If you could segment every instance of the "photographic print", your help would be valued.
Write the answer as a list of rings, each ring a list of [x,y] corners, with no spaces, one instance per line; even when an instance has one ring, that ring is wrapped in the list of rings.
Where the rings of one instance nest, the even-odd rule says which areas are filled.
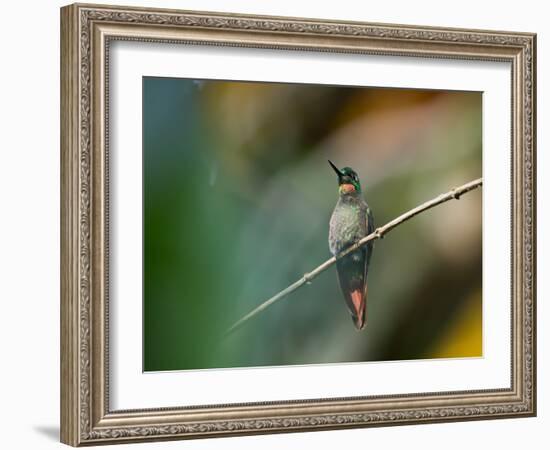
[[[536,34],[530,33],[158,9],[75,4],[61,8],[61,281],[60,441],[75,446],[536,416]]]
[[[478,188],[405,221],[383,239],[373,239],[275,301],[263,303],[323,263],[402,214],[435,197],[482,176],[482,92],[148,77],[143,77],[143,368],[145,372],[181,370],[482,357],[482,191]]]

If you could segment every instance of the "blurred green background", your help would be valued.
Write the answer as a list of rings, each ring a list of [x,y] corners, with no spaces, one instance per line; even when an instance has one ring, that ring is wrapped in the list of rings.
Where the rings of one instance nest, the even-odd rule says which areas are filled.
[[[481,189],[435,208],[407,222],[376,243],[369,271],[368,321],[365,330],[356,332],[338,285],[334,266],[287,298],[265,310],[234,333],[224,338],[224,331],[247,312],[331,256],[328,249],[328,222],[337,199],[337,180],[326,159],[357,170],[377,227],[434,196],[482,175],[482,93],[247,82],[210,81],[145,77],[143,81],[144,217],[144,371],[482,356],[482,241]]]

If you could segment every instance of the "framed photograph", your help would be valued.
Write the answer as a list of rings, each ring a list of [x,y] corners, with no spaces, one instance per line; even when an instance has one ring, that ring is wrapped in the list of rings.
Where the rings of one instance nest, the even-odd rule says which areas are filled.
[[[536,243],[535,129],[536,35],[529,33],[457,29],[75,4],[61,9],[61,441],[69,445],[83,445],[528,416],[536,415],[535,257]]]

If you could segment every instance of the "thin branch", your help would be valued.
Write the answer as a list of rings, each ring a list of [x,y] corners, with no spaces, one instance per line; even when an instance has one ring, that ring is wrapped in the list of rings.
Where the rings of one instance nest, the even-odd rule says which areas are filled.
[[[337,256],[329,259],[310,272],[303,275],[303,277],[267,300],[251,311],[236,322],[226,331],[226,335],[228,335],[240,327],[247,321],[271,305],[287,296],[305,284],[309,284],[315,278],[334,264],[338,260],[368,243],[369,241],[383,238],[388,232],[417,215],[425,211],[450,200],[455,199],[459,200],[460,196],[481,186],[482,184],[482,178],[480,178],[455,188],[412,209],[382,226],[378,228],[372,233],[366,236],[342,252]]]

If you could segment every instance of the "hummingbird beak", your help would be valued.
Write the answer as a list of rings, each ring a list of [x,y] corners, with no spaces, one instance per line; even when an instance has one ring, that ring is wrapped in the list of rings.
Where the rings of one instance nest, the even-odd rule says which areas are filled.
[[[337,174],[339,178],[340,179],[343,175],[343,173],[331,162],[333,161],[328,160],[329,163],[333,169]]]

